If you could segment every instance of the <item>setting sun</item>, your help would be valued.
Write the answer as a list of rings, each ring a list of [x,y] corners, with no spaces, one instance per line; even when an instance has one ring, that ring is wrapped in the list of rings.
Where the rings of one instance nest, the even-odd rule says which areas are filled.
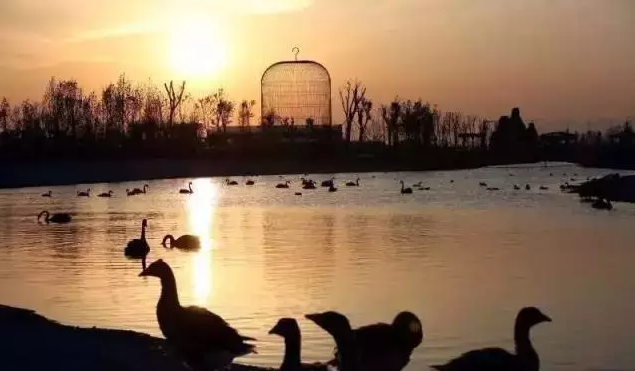
[[[213,21],[209,19],[190,19],[185,19],[181,22],[169,32],[168,54],[170,65],[174,73],[183,78],[211,78],[216,76],[227,65],[227,48],[222,36],[221,31]]]

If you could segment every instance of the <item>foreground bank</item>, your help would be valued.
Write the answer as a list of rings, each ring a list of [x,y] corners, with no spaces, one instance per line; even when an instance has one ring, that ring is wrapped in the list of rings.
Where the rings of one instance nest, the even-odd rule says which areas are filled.
[[[0,305],[0,328],[2,332],[0,352],[0,369],[4,371],[33,370],[96,371],[100,370],[135,371],[149,370],[158,371],[190,371],[170,351],[164,340],[140,333],[130,331],[75,327],[61,324],[46,318],[30,310]],[[231,369],[235,371],[264,371],[268,369],[258,367],[234,364]]]

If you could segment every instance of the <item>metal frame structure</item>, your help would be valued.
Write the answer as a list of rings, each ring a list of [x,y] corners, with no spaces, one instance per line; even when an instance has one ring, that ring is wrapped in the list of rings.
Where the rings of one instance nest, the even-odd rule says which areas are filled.
[[[293,119],[295,125],[304,126],[307,118],[312,118],[316,126],[332,126],[331,78],[327,69],[321,64],[314,61],[296,59],[300,49],[294,46],[295,60],[277,62],[268,67],[263,73],[261,79],[261,118],[273,111],[277,117]]]

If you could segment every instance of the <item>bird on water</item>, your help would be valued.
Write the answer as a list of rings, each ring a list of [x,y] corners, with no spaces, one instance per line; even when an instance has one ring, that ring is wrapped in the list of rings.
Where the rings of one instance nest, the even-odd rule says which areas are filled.
[[[57,213],[51,214],[47,211],[45,210],[40,213],[37,218],[37,219],[39,223],[43,216],[44,217],[43,219],[47,224],[51,223],[62,224],[69,223],[72,219],[70,214],[68,213]]]
[[[170,233],[163,238],[162,245],[167,248],[175,248],[183,250],[197,250],[201,248],[200,239],[198,236],[185,234],[175,239]]]
[[[146,258],[150,250],[150,248],[146,240],[145,235],[146,230],[147,226],[147,220],[143,218],[142,222],[141,235],[139,239],[134,239],[129,241],[124,251],[125,256],[134,259],[141,259],[143,269],[147,268],[146,267]]]
[[[306,314],[305,318],[313,322],[332,336],[335,342],[338,351],[336,355],[339,371],[367,371],[360,367],[360,355],[357,346],[355,337],[349,321],[347,317],[339,312],[331,311],[326,312]]]
[[[175,276],[170,266],[161,259],[150,264],[138,276],[148,276],[160,278],[161,284],[161,292],[156,309],[157,320],[162,333],[170,345],[174,347],[189,365],[196,370],[211,369],[204,366],[208,365],[217,370],[228,367],[232,362],[234,358],[257,352],[254,345],[246,342],[257,340],[250,337],[242,336],[221,317],[204,308],[195,306],[181,306],[179,299]]]
[[[507,371],[511,370],[518,371],[539,371],[540,367],[540,362],[539,357],[531,342],[529,334],[532,327],[543,322],[552,322],[551,318],[541,312],[538,308],[532,307],[525,307],[520,310],[516,318],[514,329],[514,337],[516,352],[512,353],[502,348],[487,348],[469,351],[450,361],[442,365],[433,365],[432,368],[441,371]]]

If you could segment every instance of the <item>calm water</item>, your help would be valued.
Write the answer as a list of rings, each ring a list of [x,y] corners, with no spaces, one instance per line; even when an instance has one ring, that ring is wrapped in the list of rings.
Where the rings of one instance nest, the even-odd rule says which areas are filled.
[[[143,186],[141,182],[52,187],[53,199],[39,197],[50,188],[35,188],[0,191],[0,222],[4,253],[0,263],[0,303],[31,308],[64,323],[130,329],[160,335],[154,312],[160,288],[158,279],[137,277],[141,263],[124,259],[122,250],[128,240],[139,236],[141,218],[149,220],[148,239],[152,248],[148,261],[163,257],[175,270],[182,303],[205,306],[224,317],[244,334],[259,338],[259,355],[239,359],[246,363],[275,366],[281,361],[282,339],[266,334],[280,316],[300,318],[305,360],[326,360],[332,352],[333,342],[325,333],[301,317],[304,313],[332,309],[348,314],[354,326],[380,321],[390,321],[399,310],[408,309],[420,315],[425,331],[424,343],[415,353],[408,370],[420,370],[475,347],[501,346],[513,349],[512,328],[516,311],[525,304],[538,306],[555,320],[535,328],[532,335],[546,370],[635,370],[633,340],[635,301],[635,244],[635,205],[618,204],[612,212],[594,210],[557,189],[561,181],[577,172],[580,180],[608,172],[564,166],[546,168],[536,167],[494,168],[454,172],[361,174],[361,188],[341,188],[336,194],[321,189],[294,196],[299,187],[296,176],[291,190],[273,189],[279,177],[256,177],[256,186],[227,186],[218,178],[194,179],[194,195],[178,195],[177,190],[186,186],[187,179],[152,181],[147,195],[126,198],[124,189]],[[200,234],[205,247],[195,254],[163,249],[159,242],[165,234]],[[42,210],[74,213],[74,221],[66,225],[37,225],[35,216]],[[409,195],[399,194],[399,179],[411,184],[420,181],[433,189]],[[76,191],[91,187],[94,194],[111,189],[116,193],[112,199],[75,197]],[[481,180],[502,190],[490,193],[477,185]],[[532,191],[513,191],[512,184],[532,184]],[[356,174],[337,174],[338,183],[356,178]],[[538,191],[538,185],[549,185],[550,190]],[[319,182],[327,176],[310,176]]]

